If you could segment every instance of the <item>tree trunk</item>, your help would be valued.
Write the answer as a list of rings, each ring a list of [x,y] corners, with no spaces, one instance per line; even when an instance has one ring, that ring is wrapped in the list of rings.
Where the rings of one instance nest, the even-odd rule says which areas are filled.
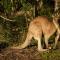
[[[59,9],[60,7],[60,0],[55,0],[55,11]]]
[[[35,17],[39,15],[38,12],[40,8],[41,8],[43,3],[42,0],[36,0],[35,3]]]

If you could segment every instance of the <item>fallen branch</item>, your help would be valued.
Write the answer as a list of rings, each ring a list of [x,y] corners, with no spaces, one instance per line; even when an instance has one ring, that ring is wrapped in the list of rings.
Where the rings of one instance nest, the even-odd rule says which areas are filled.
[[[0,16],[2,18],[7,21],[10,21],[15,22],[15,20],[11,20],[2,16]]]

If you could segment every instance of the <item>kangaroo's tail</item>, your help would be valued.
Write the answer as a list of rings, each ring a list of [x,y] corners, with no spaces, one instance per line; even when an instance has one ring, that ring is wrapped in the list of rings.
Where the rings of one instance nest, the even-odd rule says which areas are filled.
[[[30,32],[28,32],[27,35],[25,42],[20,46],[20,49],[22,49],[26,47],[30,44],[32,37],[32,33]]]

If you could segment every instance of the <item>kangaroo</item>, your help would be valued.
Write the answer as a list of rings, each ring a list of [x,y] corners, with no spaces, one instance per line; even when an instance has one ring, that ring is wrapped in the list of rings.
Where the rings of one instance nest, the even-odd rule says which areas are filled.
[[[31,21],[30,25],[29,26],[27,36],[25,41],[21,46],[15,47],[18,48],[22,49],[26,47],[30,44],[32,37],[36,40],[38,41],[38,51],[47,51],[49,49],[48,44],[48,40],[50,37],[51,36],[57,31],[57,36],[55,38],[55,42],[54,49],[56,47],[59,36],[60,32],[59,25],[57,21],[59,20],[55,17],[54,17],[52,21],[48,21],[50,20],[45,16],[39,16],[37,17]],[[42,34],[43,32],[44,37],[45,41],[44,39],[46,45],[46,49],[43,49],[41,42]]]

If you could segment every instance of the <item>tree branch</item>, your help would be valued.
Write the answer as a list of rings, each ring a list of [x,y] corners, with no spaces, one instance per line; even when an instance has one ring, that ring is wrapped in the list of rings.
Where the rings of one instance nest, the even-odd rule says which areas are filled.
[[[11,20],[0,15],[0,17],[7,21],[10,21],[15,22],[15,20]]]

